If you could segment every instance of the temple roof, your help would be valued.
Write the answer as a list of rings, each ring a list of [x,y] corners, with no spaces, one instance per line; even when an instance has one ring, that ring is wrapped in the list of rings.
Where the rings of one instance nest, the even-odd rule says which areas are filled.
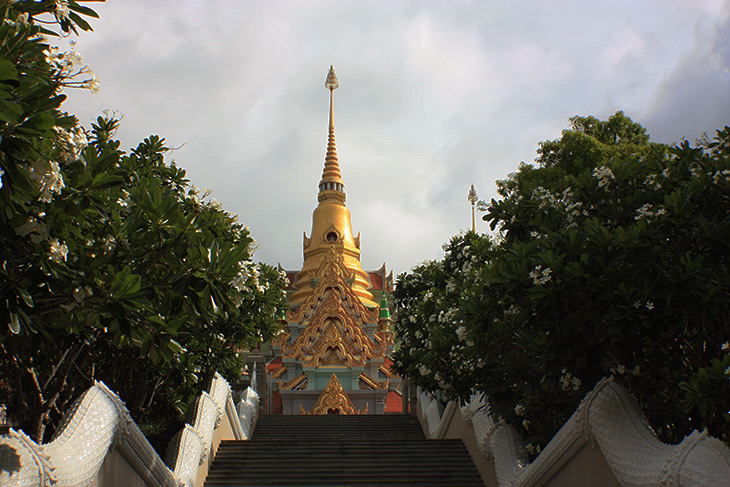
[[[385,400],[385,404],[384,413],[403,413],[402,394],[398,391],[394,390],[390,390],[387,394]]]

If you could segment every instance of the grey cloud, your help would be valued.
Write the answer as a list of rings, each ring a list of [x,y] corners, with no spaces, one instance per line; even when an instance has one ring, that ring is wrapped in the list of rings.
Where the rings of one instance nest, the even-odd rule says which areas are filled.
[[[730,124],[730,15],[722,25],[717,26],[712,46],[708,53],[697,50],[685,61],[657,91],[651,112],[645,117],[645,123],[653,140],[668,143],[676,143],[685,138],[692,141],[707,132],[711,137],[715,130]]]
[[[718,27],[713,51],[698,51],[685,60],[675,44],[659,44],[669,30],[690,38],[693,21],[704,26],[719,23],[693,6],[676,0],[652,1],[645,5],[627,0],[597,8],[576,0],[536,2],[339,1],[333,2],[127,0],[96,5],[102,19],[93,23],[96,33],[81,36],[77,47],[102,80],[102,94],[72,93],[66,106],[86,123],[106,108],[119,109],[125,116],[118,135],[127,148],[153,132],[165,137],[171,145],[186,145],[171,155],[198,186],[210,188],[226,209],[239,215],[259,244],[257,259],[291,268],[301,266],[302,231],[309,232],[326,148],[328,95],[323,85],[329,64],[334,64],[342,86],[335,94],[337,145],[355,230],[362,232],[362,257],[366,267],[378,267],[385,261],[398,272],[441,254],[440,245],[471,222],[465,193],[473,182],[483,199],[494,197],[494,182],[516,169],[520,161],[532,162],[538,141],[558,137],[572,114],[606,117],[620,108],[646,124],[653,137],[693,137],[717,127],[721,115],[730,113],[727,67],[728,24]],[[613,31],[626,24],[640,35],[648,49],[618,65],[628,69],[600,71],[600,57]],[[630,72],[635,63],[644,61],[647,75]]]

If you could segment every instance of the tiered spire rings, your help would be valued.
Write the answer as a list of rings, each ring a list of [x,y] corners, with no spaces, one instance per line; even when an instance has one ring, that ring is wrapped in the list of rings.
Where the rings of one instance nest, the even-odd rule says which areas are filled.
[[[329,121],[328,142],[324,168],[321,180],[319,184],[319,192],[330,191],[336,191],[344,194],[344,184],[342,180],[336,151],[334,125],[333,106],[333,93],[339,86],[333,66],[330,66],[325,86],[330,92],[330,108]]]

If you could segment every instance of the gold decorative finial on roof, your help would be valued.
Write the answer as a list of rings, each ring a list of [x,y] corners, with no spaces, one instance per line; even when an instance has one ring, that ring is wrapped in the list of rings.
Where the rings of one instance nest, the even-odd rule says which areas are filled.
[[[337,80],[333,66],[331,65],[329,70],[325,84],[325,87],[331,91],[335,90],[339,87],[338,80]]]
[[[471,204],[472,216],[472,226],[471,231],[476,233],[475,218],[475,204],[478,200],[478,196],[473,184],[472,184],[470,189],[468,193],[468,200]]]

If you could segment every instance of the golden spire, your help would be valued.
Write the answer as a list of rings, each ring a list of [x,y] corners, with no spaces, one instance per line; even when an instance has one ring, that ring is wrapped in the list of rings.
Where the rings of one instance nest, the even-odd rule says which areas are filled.
[[[318,200],[319,204],[313,213],[311,237],[304,236],[303,248],[304,260],[302,270],[297,274],[294,284],[296,291],[290,295],[290,305],[293,309],[302,304],[313,291],[317,281],[323,261],[334,258],[342,262],[343,276],[355,294],[366,307],[373,308],[378,307],[370,290],[371,285],[369,275],[362,267],[360,260],[360,235],[353,235],[350,212],[345,203],[346,198],[335,146],[333,107],[333,91],[339,87],[333,66],[331,66],[324,86],[330,91],[330,107],[327,151],[322,178],[319,184]]]
[[[329,124],[327,149],[324,168],[321,180],[319,184],[319,202],[326,196],[321,193],[327,191],[335,191],[342,194],[335,198],[344,202],[344,184],[342,180],[336,151],[334,125],[333,106],[333,93],[339,86],[333,66],[331,65],[326,79],[325,86],[330,92],[330,105]]]

